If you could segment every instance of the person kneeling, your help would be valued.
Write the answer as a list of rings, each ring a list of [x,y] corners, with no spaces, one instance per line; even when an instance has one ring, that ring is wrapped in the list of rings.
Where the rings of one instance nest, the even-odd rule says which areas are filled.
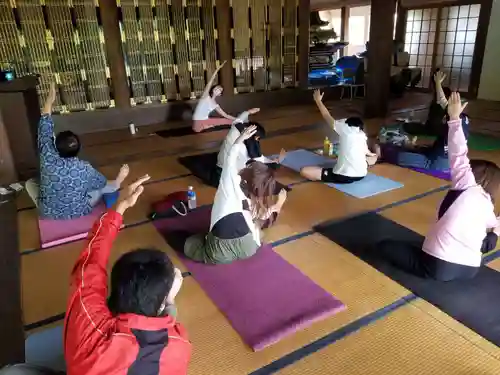
[[[245,129],[232,146],[223,167],[221,178],[214,200],[211,216],[210,230],[208,234],[203,233],[189,237],[184,246],[184,252],[186,256],[196,261],[213,264],[230,263],[236,260],[249,258],[257,252],[261,245],[261,230],[271,225],[279,213],[286,199],[286,191],[282,190],[277,198],[273,195],[276,187],[276,181],[274,177],[274,170],[262,162],[254,161],[240,171],[238,167],[238,157],[244,148],[244,142],[254,136],[257,130],[256,126],[250,126]]]
[[[438,219],[427,235],[423,244],[413,244],[389,240],[379,244],[378,249],[386,259],[394,265],[418,276],[443,281],[474,278],[481,266],[482,254],[493,250],[496,246],[500,231],[499,220],[495,215],[493,203],[500,190],[500,168],[494,163],[484,160],[469,160],[467,154],[467,144],[459,116],[467,104],[462,105],[459,93],[453,93],[450,98],[448,109],[449,117],[448,151],[450,159],[452,186],[439,207]]]
[[[103,194],[111,193],[117,191],[129,173],[128,165],[122,166],[116,180],[110,182],[99,172],[92,167],[89,163],[78,158],[81,147],[79,136],[69,131],[63,131],[54,138],[54,123],[51,115],[53,104],[56,98],[55,84],[52,84],[39,122],[38,133],[38,148],[40,159],[40,183],[33,179],[26,181],[26,190],[38,208],[42,217],[53,219],[72,219],[88,215],[101,200]]]
[[[335,120],[330,114],[328,110],[322,102],[323,95],[319,90],[315,90],[314,95],[314,99],[324,119],[333,129],[339,136],[339,146],[337,162],[333,168],[324,168],[317,166],[309,166],[302,168],[300,172],[302,176],[310,180],[342,184],[352,183],[362,179],[368,174],[368,166],[375,164],[377,160],[377,156],[369,150],[367,142],[367,137],[364,131],[364,125],[361,119],[356,117],[348,118],[344,121]]]
[[[108,279],[107,268],[112,247],[123,221],[123,215],[128,208],[134,206],[144,189],[142,185],[150,178],[146,175],[128,187],[116,206],[116,210],[108,210],[94,225],[85,249],[80,255],[71,274],[71,289],[64,327],[64,348],[68,373],[74,375],[95,374],[118,375],[135,374],[186,375],[192,347],[184,327],[176,321],[176,309],[174,300],[182,285],[182,274],[172,263],[164,252],[154,249],[143,249],[125,253],[112,267],[109,299],[107,285]]]

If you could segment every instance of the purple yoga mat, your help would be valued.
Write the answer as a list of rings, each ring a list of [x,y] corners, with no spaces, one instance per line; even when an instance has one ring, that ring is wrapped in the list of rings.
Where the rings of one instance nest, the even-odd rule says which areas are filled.
[[[436,170],[431,170],[420,168],[409,168],[415,171],[441,179],[449,181],[451,180],[451,175],[449,170],[444,171]]]
[[[345,305],[320,287],[274,251],[270,245],[263,245],[253,257],[226,265],[208,265],[192,261],[180,254],[182,261],[205,292],[219,308],[242,338],[254,351],[259,351],[279,341],[285,337],[319,320],[330,316],[345,309]],[[185,236],[175,231],[197,233],[208,230],[211,207],[203,207],[190,213],[186,216],[159,220],[154,222],[156,228],[176,251],[181,251]]]

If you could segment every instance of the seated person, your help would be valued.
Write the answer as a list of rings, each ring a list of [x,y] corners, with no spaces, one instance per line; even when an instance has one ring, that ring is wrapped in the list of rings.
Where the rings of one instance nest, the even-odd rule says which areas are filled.
[[[193,120],[193,131],[198,133],[220,125],[231,125],[236,119],[224,112],[216,102],[216,98],[222,94],[223,90],[222,86],[218,85],[212,87],[219,70],[224,66],[225,62],[219,66],[213,74],[206,86],[202,95],[198,101],[192,118]],[[209,117],[214,110],[222,117]]]
[[[125,211],[134,205],[144,189],[143,185],[150,177],[146,175],[127,187],[120,198],[115,210],[108,210],[95,224],[89,235],[88,243],[76,263],[71,275],[70,295],[66,314],[64,332],[64,348],[68,374],[100,374],[113,375],[142,374],[177,375],[186,374],[191,353],[191,346],[184,327],[176,320],[175,298],[182,285],[182,275],[163,251],[152,249],[141,249],[125,253],[114,265],[111,272],[109,298],[108,293],[108,274],[107,269],[113,243],[120,229]]]
[[[255,125],[246,128],[243,132],[235,141],[224,164],[220,182],[215,196],[211,214],[210,230],[208,234],[204,233],[194,235],[188,238],[184,247],[184,252],[186,256],[196,261],[212,264],[228,263],[253,256],[261,246],[261,230],[272,224],[279,213],[286,199],[287,194],[285,190],[281,191],[277,199],[274,195],[276,183],[273,169],[258,161],[254,161],[240,171],[237,166],[238,158],[244,148],[244,141],[249,139],[258,131]]]
[[[364,178],[368,172],[368,165],[373,165],[376,161],[376,154],[370,152],[367,142],[367,137],[364,131],[364,125],[361,119],[356,117],[349,118],[344,121],[334,119],[322,102],[323,94],[318,90],[314,90],[314,99],[324,119],[334,130],[339,136],[339,143],[337,163],[333,168],[323,168],[319,166],[308,166],[301,169],[300,174],[309,180],[343,184],[355,182]]]
[[[40,185],[33,179],[26,181],[26,190],[37,206],[42,217],[53,219],[71,219],[81,217],[90,213],[95,205],[100,202],[103,194],[110,193],[117,191],[130,171],[127,165],[122,166],[116,180],[108,182],[103,175],[92,167],[89,163],[78,158],[81,145],[77,135],[69,131],[63,131],[54,138],[54,124],[51,114],[56,95],[55,84],[52,84],[49,94],[44,106],[38,129],[38,146],[40,161]]]
[[[399,145],[390,143],[386,143],[375,145],[375,151],[379,158],[379,160],[407,168],[417,168],[440,171],[446,171],[450,169],[450,164],[448,156],[448,124],[442,124],[440,133],[431,146],[415,146],[415,137],[412,143]],[[468,138],[469,130],[469,119],[467,115],[463,113],[460,116],[462,130],[466,139]]]
[[[285,158],[285,151],[281,150],[280,157],[276,160],[270,160],[261,154],[260,139],[265,138],[266,132],[263,126],[254,122],[249,122],[249,116],[258,112],[260,108],[254,108],[240,114],[233,123],[232,127],[227,134],[225,139],[217,156],[217,160],[203,160],[206,162],[194,165],[190,165],[190,169],[194,175],[200,178],[207,184],[216,188],[218,187],[224,163],[235,141],[248,126],[256,126],[257,130],[254,136],[244,142],[245,148],[240,149],[241,153],[237,156],[237,169],[241,170],[252,160],[256,160],[267,164],[273,168],[277,168],[279,163]]]
[[[466,104],[462,106],[459,93],[452,93],[448,107],[449,118],[449,143],[448,148],[451,168],[452,186],[440,205],[437,222],[432,226],[422,245],[388,240],[379,244],[378,249],[386,259],[396,266],[421,277],[445,281],[474,278],[481,266],[482,254],[494,250],[500,232],[499,219],[495,216],[494,203],[500,189],[500,168],[494,163],[484,160],[469,160],[467,154],[467,143],[461,126],[460,115]]]
[[[438,69],[433,76],[433,101],[430,103],[428,115],[425,124],[418,122],[410,122],[403,125],[404,132],[410,135],[420,135],[437,136],[442,134],[443,124],[446,124],[446,109],[451,92],[451,90],[447,87],[441,87],[446,77],[446,75]]]

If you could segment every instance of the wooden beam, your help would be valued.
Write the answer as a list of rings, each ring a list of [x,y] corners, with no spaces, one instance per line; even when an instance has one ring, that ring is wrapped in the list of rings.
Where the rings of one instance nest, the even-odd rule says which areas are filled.
[[[493,0],[482,0],[479,18],[472,64],[471,73],[468,90],[468,93],[471,99],[477,98],[480,82],[482,68],[486,44]]]
[[[395,36],[395,40],[398,42],[404,43],[405,41],[406,26],[407,22],[406,23],[407,15],[407,11],[401,4],[401,0],[397,0],[397,14],[396,21]]]
[[[234,86],[235,88],[233,65],[233,51],[231,33],[231,21],[232,17],[230,4],[230,0],[216,0],[217,33],[218,37],[217,41],[219,53],[218,57],[220,62],[227,61],[226,65],[220,70],[220,83],[224,89],[223,95],[227,96],[234,95]]]
[[[391,69],[393,53],[394,14],[396,10],[396,0],[372,0],[371,5],[371,13],[370,36],[368,51],[368,73],[366,77],[366,89],[365,116],[368,118],[381,117],[385,117],[389,108],[390,90]]]
[[[299,74],[298,73],[299,81],[299,87],[306,89],[308,88],[309,62],[310,30],[310,0],[299,0],[299,47],[298,52],[299,60],[298,64]]]
[[[105,46],[110,72],[113,94],[116,107],[121,108],[126,108],[130,107],[130,89],[128,83],[128,78],[126,72],[119,23],[119,12],[116,0],[99,0],[99,7],[101,18],[104,37],[106,41]]]
[[[0,238],[2,238],[2,245],[0,249],[0,297],[1,301],[0,308],[0,368],[6,365],[25,362],[25,344],[24,329],[22,317],[21,292],[21,263],[18,245],[18,235],[17,212],[15,197],[13,194],[9,196],[2,196],[0,199]]]
[[[343,6],[341,9],[341,26],[340,37],[340,41],[348,41],[349,37],[349,20],[350,12],[349,7]],[[345,48],[344,48],[340,50],[340,57],[343,57],[345,54]]]

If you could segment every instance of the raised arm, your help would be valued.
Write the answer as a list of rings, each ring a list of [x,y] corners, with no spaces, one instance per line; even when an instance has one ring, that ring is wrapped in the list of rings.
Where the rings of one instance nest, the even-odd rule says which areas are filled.
[[[227,200],[231,200],[233,197],[237,198],[236,192],[240,189],[239,185],[241,180],[237,164],[238,157],[245,148],[244,141],[248,139],[255,134],[257,130],[255,126],[248,126],[234,142],[224,163],[219,184],[218,194],[220,190]]]
[[[448,103],[446,96],[442,87],[442,85],[446,77],[446,76],[443,72],[439,71],[434,74],[434,78],[436,95],[436,101],[443,109],[447,107]]]
[[[233,121],[237,121],[235,120],[238,119],[228,114],[218,105],[217,106],[215,109],[216,112],[223,117]]]
[[[218,73],[226,63],[226,61],[224,61],[214,72],[210,78],[207,84],[204,89],[203,94],[202,92],[202,97],[204,97],[208,96],[211,88],[216,78]]]
[[[322,101],[323,97],[324,94],[322,93],[318,90],[314,90],[313,97],[314,100],[324,120],[333,128],[335,128],[335,119],[333,118],[328,110]]]
[[[448,155],[450,164],[452,183],[452,189],[457,190],[462,190],[477,184],[470,165],[470,161],[467,155],[468,151],[467,142],[462,127],[460,116],[467,103],[462,106],[459,93],[453,93],[451,94],[448,106],[448,113],[450,117],[450,121],[448,123]]]
[[[107,337],[109,328],[108,324],[112,318],[106,302],[108,295],[108,275],[107,268],[112,245],[122,224],[124,212],[135,204],[143,189],[142,184],[150,178],[145,176],[128,187],[124,196],[117,205],[116,211],[110,210],[97,220],[89,235],[87,244],[84,250],[80,255],[73,269],[70,280],[71,286],[71,292],[65,322],[65,332],[72,331],[71,338],[74,342],[68,343],[65,336],[66,345],[72,346],[77,345],[84,347],[94,347],[92,342]],[[94,335],[95,331],[100,333],[101,337]]]
[[[54,142],[54,123],[52,117],[51,118],[53,104],[56,98],[56,88],[54,83],[51,83],[50,89],[42,110],[42,113],[39,121],[38,130],[38,146],[40,154],[45,155],[48,153],[57,153]]]

